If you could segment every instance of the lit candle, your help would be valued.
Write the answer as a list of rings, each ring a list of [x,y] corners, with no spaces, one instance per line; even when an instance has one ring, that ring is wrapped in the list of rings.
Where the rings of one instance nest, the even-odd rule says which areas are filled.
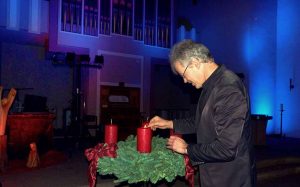
[[[106,125],[105,126],[105,143],[109,144],[113,143],[117,143],[118,137],[118,126],[112,123],[112,121],[111,119],[111,123]]]
[[[152,136],[152,132],[151,128],[148,127],[149,122],[146,122],[142,124],[142,126],[137,129],[137,151],[141,153],[150,153],[151,151]]]
[[[177,133],[174,133],[176,132],[172,129],[170,129],[170,136],[176,136],[182,138],[182,135]]]

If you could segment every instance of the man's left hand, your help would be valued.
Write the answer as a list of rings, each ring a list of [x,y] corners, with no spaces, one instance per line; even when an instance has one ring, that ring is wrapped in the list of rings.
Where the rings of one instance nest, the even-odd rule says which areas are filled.
[[[171,149],[172,150],[181,154],[187,154],[187,148],[188,144],[181,138],[177,136],[170,136],[170,137],[167,142],[167,148]]]

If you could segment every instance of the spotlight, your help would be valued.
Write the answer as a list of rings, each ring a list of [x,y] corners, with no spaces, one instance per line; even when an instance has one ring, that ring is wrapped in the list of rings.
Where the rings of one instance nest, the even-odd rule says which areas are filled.
[[[80,62],[82,62],[89,63],[90,61],[90,56],[88,55],[80,55]]]
[[[71,53],[69,51],[66,55],[66,63],[70,65],[72,65],[75,61],[76,54],[75,53]]]
[[[104,59],[103,55],[96,55],[94,61],[94,63],[99,65],[103,65],[104,61]]]
[[[61,64],[65,62],[66,56],[66,54],[61,52],[55,52],[52,57],[53,63],[57,64]]]

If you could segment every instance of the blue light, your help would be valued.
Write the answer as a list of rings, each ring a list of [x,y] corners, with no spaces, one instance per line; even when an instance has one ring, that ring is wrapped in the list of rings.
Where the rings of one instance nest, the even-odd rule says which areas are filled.
[[[19,15],[20,17],[19,11],[20,13],[19,8],[19,4],[20,4],[19,0],[12,0],[8,1],[7,5],[8,9],[7,16],[7,29],[10,29],[19,30]]]
[[[278,0],[277,19],[277,43],[280,44],[279,47],[283,44],[289,43],[295,39],[296,32],[295,32],[297,28],[296,28],[298,23],[298,19],[295,19],[299,17],[297,5],[298,6],[300,6],[300,3],[296,1],[282,1]]]
[[[276,88],[277,92],[276,99],[280,103],[282,103],[284,107],[283,118],[283,133],[289,136],[299,137],[299,130],[298,124],[299,118],[299,109],[298,105],[299,101],[299,97],[297,95],[297,88],[293,90],[290,90],[289,85],[289,79],[297,80],[296,78],[297,72],[299,67],[298,62],[300,55],[298,51],[299,43],[298,36],[300,32],[299,21],[300,1],[296,0],[292,0],[286,1],[282,0],[278,0],[277,5],[277,60],[277,72]],[[279,129],[280,122],[277,126]],[[278,118],[278,123],[280,119]],[[280,112],[277,113],[280,115]]]
[[[272,55],[276,53],[276,45],[269,45],[273,43],[276,44],[276,30],[271,28],[276,28],[276,20],[272,21],[265,21],[271,18],[270,12],[266,11],[261,11],[259,10],[253,14],[256,16],[249,24],[246,28],[243,41],[244,41],[244,47],[243,52],[244,59],[248,67],[249,72],[248,77],[249,75],[249,91],[251,106],[251,114],[259,114],[266,115],[274,117],[275,95],[275,78],[276,56]],[[274,124],[273,120],[268,120],[267,133],[274,133]],[[270,30],[275,30],[271,32]]]
[[[39,35],[40,31],[40,27],[41,23],[40,21],[41,11],[40,13],[41,7],[41,0],[30,0],[30,4],[29,9],[30,9],[29,14],[29,32],[38,33]]]
[[[246,60],[248,64],[253,63],[255,63],[255,61],[254,61],[262,51],[263,39],[261,38],[261,34],[259,33],[263,32],[258,29],[260,28],[248,28],[250,29],[246,31],[245,38],[244,53]]]
[[[249,71],[249,92],[251,100],[252,113],[259,114],[263,114],[273,116],[272,120],[268,121],[267,134],[276,133],[280,133],[280,104],[283,104],[284,108],[282,119],[283,134],[294,137],[299,137],[299,128],[297,123],[300,119],[298,103],[300,99],[297,96],[298,87],[290,91],[289,84],[289,79],[296,81],[299,70],[298,59],[300,58],[300,54],[298,51],[299,43],[297,38],[300,31],[299,23],[300,1],[296,0],[278,0],[277,3],[267,3],[255,8],[253,12],[253,16],[249,22],[245,31],[243,41],[243,56]]]

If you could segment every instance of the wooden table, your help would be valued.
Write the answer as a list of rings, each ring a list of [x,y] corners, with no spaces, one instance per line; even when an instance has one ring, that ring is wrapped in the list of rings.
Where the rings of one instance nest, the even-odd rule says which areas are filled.
[[[38,149],[39,153],[42,153],[48,150],[52,146],[53,128],[53,120],[55,119],[55,115],[51,113],[16,113],[8,115],[7,122],[8,147],[8,151],[9,157],[11,156],[20,158],[21,157],[28,156],[29,148],[29,143],[36,142]]]

